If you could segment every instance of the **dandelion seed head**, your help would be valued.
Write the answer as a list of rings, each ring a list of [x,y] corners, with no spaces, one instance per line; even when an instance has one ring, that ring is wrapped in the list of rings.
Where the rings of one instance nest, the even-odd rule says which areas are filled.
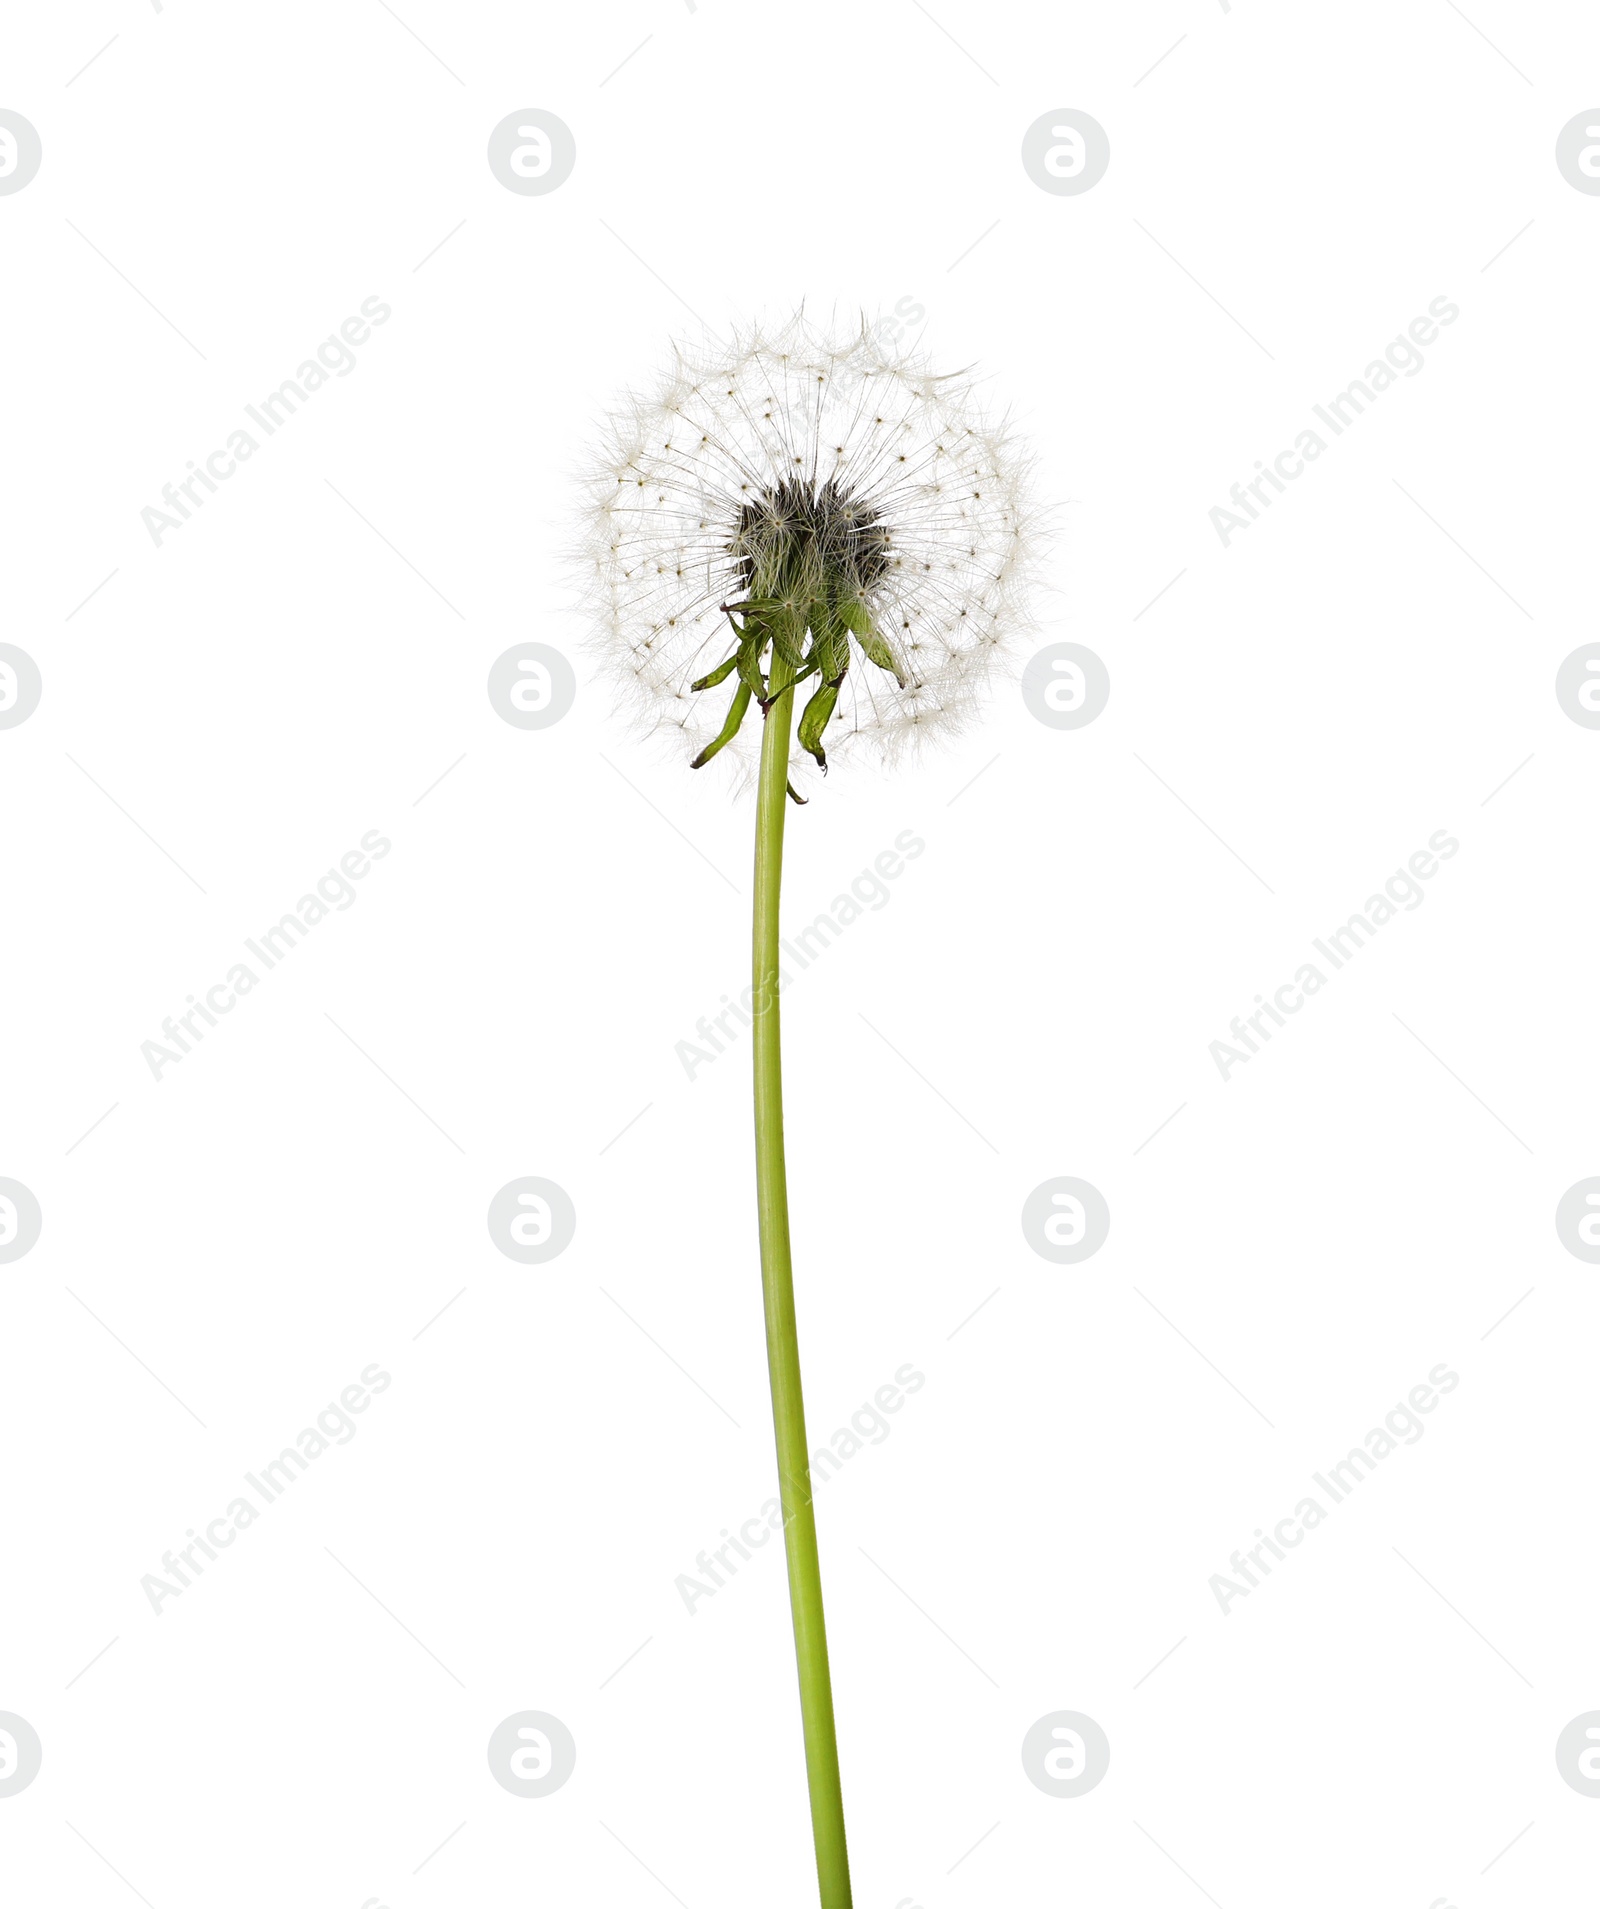
[[[831,335],[801,316],[721,342],[679,343],[660,390],[628,398],[612,418],[590,474],[584,556],[601,658],[648,728],[666,730],[676,747],[696,753],[717,735],[728,709],[725,691],[689,689],[732,653],[736,637],[724,608],[762,587],[784,557],[784,588],[799,595],[823,577],[864,603],[894,665],[893,675],[856,649],[825,732],[828,760],[895,759],[957,731],[973,718],[984,681],[1024,633],[1040,521],[1029,492],[1030,458],[1006,426],[983,414],[968,373],[938,375],[921,356],[887,343],[868,327]],[[748,777],[760,748],[760,723],[748,722],[719,756]],[[793,765],[797,786],[813,765],[797,743]]]

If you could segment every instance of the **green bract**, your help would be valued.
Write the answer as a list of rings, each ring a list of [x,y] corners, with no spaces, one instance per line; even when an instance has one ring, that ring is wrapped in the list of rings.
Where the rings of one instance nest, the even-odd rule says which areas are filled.
[[[781,656],[793,685],[813,676],[820,678],[801,714],[797,735],[802,746],[826,772],[825,732],[852,661],[852,639],[868,662],[905,684],[890,648],[876,629],[862,593],[884,566],[885,542],[868,512],[855,508],[836,487],[787,483],[742,511],[734,551],[750,592],[740,601],[722,604],[736,638],[735,650],[715,669],[689,686],[696,693],[715,688],[737,670],[740,681],[722,728],[690,765],[700,769],[737,735],[752,697],[765,712],[772,700],[771,658]]]

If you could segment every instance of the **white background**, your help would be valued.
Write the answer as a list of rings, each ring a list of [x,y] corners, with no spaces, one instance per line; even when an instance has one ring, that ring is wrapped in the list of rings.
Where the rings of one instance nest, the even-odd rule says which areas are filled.
[[[1554,1203],[1600,1163],[1592,1102],[1596,735],[1557,706],[1553,673],[1593,627],[1596,200],[1557,172],[1555,134],[1599,92],[1600,23],[1576,7],[1159,5],[1129,9],[647,1],[601,9],[101,1],[10,21],[0,101],[40,129],[44,166],[0,211],[7,355],[5,630],[44,674],[38,712],[1,736],[9,1003],[1,1169],[40,1198],[41,1242],[0,1272],[8,1534],[0,1704],[40,1732],[43,1773],[0,1807],[8,1899],[32,1904],[273,1905],[808,1905],[814,1897],[785,1589],[775,1545],[688,1616],[673,1580],[773,1492],[742,1044],[688,1081],[673,1048],[746,977],[751,810],[615,722],[572,603],[575,473],[615,391],[650,375],[670,334],[753,315],[924,307],[927,350],[983,369],[1035,449],[1055,528],[1034,638],[1087,643],[1111,670],[1111,705],[1085,730],[1044,728],[1007,683],[959,749],[890,780],[840,775],[790,821],[787,916],[806,922],[907,827],[928,850],[787,998],[788,1107],[803,1350],[816,1444],[909,1360],[928,1383],[819,1498],[858,1904],[1491,1905],[1586,1902],[1595,1810],[1556,1771],[1557,1731],[1599,1702],[1592,1495],[1596,1271],[1561,1248]],[[1223,1616],[1207,1582],[1442,1360],[1461,1386],[1272,1577]],[[357,894],[158,1082],[140,1047],[374,827],[394,843]],[[201,1579],[154,1615],[139,1582],[374,1360],[393,1386]],[[1262,1053],[1223,1082],[1207,1050],[1441,827],[1461,851]],[[139,517],[371,295],[393,312],[337,378],[158,549]],[[1257,524],[1224,548],[1207,516],[1439,296],[1461,316]],[[488,1237],[489,1198],[522,1174],[554,1178],[577,1203],[576,1243],[546,1267],[517,1266]],[[549,731],[510,728],[484,694],[492,659],[533,638],[575,658],[578,703]],[[1088,1712],[1110,1736],[1110,1775],[1079,1801],[1041,1795],[1018,1756],[1027,1726],[1057,1708]],[[579,1764],[556,1796],[519,1801],[490,1778],[488,1732],[530,1707],[568,1723]],[[513,196],[485,163],[489,129],[529,105],[574,129],[577,169],[548,197]],[[1111,169],[1082,197],[1041,192],[1019,162],[1024,129],[1064,105],[1108,129]],[[1109,1243],[1071,1268],[1029,1250],[1021,1202],[1061,1173],[1106,1194]]]

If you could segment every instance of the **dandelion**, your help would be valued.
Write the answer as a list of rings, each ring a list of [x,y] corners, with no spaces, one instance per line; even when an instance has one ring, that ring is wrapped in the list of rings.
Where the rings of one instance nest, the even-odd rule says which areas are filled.
[[[693,770],[719,760],[756,785],[752,1018],[758,1219],[768,1358],[821,1909],[850,1909],[851,1894],[797,1341],[783,1143],[778,991],[780,878],[787,801],[840,759],[895,761],[971,720],[984,679],[1021,632],[1036,529],[1025,455],[1006,429],[984,418],[967,373],[937,374],[921,358],[889,348],[867,329],[831,338],[801,316],[726,344],[676,348],[671,375],[655,398],[634,398],[615,420],[592,477],[589,541],[600,653],[649,730],[666,735]]]

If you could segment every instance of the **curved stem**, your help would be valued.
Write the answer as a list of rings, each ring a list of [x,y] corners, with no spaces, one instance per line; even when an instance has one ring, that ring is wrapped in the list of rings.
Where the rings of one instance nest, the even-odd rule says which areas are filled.
[[[852,1902],[801,1383],[790,1250],[783,1131],[779,1005],[779,906],[788,763],[794,703],[793,670],[773,651],[759,774],[754,871],[753,1005],[754,1100],[759,1229],[768,1359],[808,1779],[821,1909],[851,1909]]]

